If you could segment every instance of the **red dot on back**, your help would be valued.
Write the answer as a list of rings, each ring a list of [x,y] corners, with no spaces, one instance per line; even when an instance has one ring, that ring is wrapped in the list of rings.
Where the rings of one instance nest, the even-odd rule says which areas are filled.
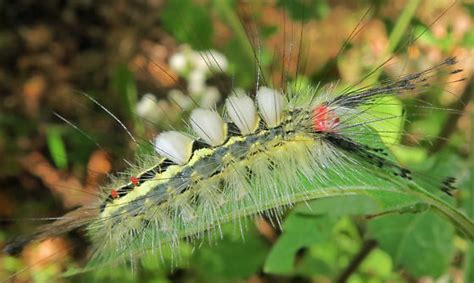
[[[338,116],[337,118],[333,112],[329,110],[328,106],[324,105],[321,105],[314,108],[313,113],[313,129],[317,132],[332,132],[336,126],[340,123],[340,120]]]
[[[135,186],[138,186],[139,184],[139,179],[137,177],[133,176],[131,176],[130,179],[131,183]]]
[[[313,110],[313,127],[315,131],[322,132],[327,131],[327,127],[328,107],[326,106],[322,105],[317,107]]]
[[[113,188],[110,194],[110,195],[112,199],[116,199],[118,196],[118,192],[114,189]]]

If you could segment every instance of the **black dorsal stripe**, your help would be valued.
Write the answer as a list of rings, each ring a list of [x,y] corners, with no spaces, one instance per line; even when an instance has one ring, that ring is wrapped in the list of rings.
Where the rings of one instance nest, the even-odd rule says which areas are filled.
[[[228,138],[238,136],[242,136],[242,134],[240,130],[236,124],[232,122],[227,122],[227,134]]]
[[[194,140],[192,146],[192,153],[190,159],[191,159],[194,154],[194,152],[200,149],[207,148],[211,147],[210,146],[202,140],[200,139],[196,140]]]

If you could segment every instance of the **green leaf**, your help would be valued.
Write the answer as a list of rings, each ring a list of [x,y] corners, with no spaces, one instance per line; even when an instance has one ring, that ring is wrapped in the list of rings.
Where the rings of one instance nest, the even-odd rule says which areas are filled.
[[[115,71],[112,83],[118,93],[126,111],[126,115],[128,116],[128,120],[133,121],[133,129],[137,136],[144,136],[144,129],[142,121],[135,113],[135,106],[137,105],[138,97],[138,93],[136,83],[133,74],[127,67],[122,65],[118,67]]]
[[[474,48],[474,30],[471,29],[470,31],[466,33],[463,39],[462,44],[464,47],[469,48]]]
[[[54,163],[56,167],[62,170],[66,169],[68,163],[67,154],[64,143],[61,133],[60,129],[56,127],[49,127],[47,130],[47,140],[48,148]]]
[[[318,199],[310,202],[306,205],[301,205],[296,208],[295,211],[301,214],[312,215],[328,215],[332,217],[338,217],[346,215],[359,215],[376,214],[391,210],[400,210],[406,207],[413,207],[421,201],[415,197],[405,194],[399,191],[387,191],[383,192],[377,191],[367,191],[365,194],[344,196]]]
[[[370,127],[371,127],[380,134],[380,137],[384,144],[388,146],[398,143],[401,136],[404,119],[403,112],[403,106],[401,101],[398,97],[392,96],[387,96],[378,99],[372,104],[366,107],[366,111],[371,117]],[[360,108],[364,110],[364,107]]]
[[[361,282],[367,282],[371,279],[380,278],[389,281],[390,277],[391,277],[392,273],[393,266],[391,258],[388,254],[383,251],[379,249],[374,249],[364,260],[361,264],[358,270],[363,275],[365,275]],[[348,281],[353,282],[351,276]]]
[[[417,277],[424,276],[440,277],[448,268],[452,258],[453,252],[453,244],[454,230],[452,225],[448,222],[431,212],[426,212],[414,215],[391,215],[369,222],[369,234],[379,242],[380,247],[391,255],[395,265],[400,265],[407,269],[410,273]]]
[[[226,282],[230,279],[245,279],[256,273],[262,266],[269,248],[262,238],[255,233],[250,233],[250,235],[246,235],[244,243],[241,238],[226,236],[211,248],[204,248],[197,251],[193,259],[193,267],[200,272],[205,279],[205,282]]]
[[[399,160],[401,164],[418,164],[426,160],[428,154],[427,149],[424,148],[420,146],[416,147],[417,146],[407,146],[399,144],[390,147],[391,152],[396,156],[397,160]]]
[[[330,237],[331,233],[331,228],[335,222],[334,219],[324,216],[318,217],[302,215],[303,214],[291,213],[284,223],[283,232],[269,254],[265,262],[264,271],[268,273],[279,274],[289,274],[293,272],[294,266],[295,256],[298,251],[303,248],[312,246],[313,244],[327,241]]]
[[[196,50],[203,50],[212,48],[212,41],[213,31],[212,18],[209,14],[208,10],[205,6],[196,4],[194,1],[188,0],[183,0],[179,1],[168,1],[161,13],[161,19],[163,26],[168,32],[172,34],[174,38],[181,42],[190,44]]]
[[[302,21],[313,19],[321,19],[325,17],[329,13],[331,9],[326,0],[312,1],[301,1],[295,0],[291,1],[285,0],[279,0],[278,5],[285,8],[289,13],[292,18],[296,20],[304,20]]]

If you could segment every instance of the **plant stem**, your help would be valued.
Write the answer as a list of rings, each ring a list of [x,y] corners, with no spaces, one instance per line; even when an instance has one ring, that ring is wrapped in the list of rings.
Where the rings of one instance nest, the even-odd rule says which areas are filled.
[[[468,105],[474,95],[474,79],[470,79],[468,84],[461,97],[456,101],[452,105],[448,106],[449,111],[448,116],[444,123],[443,127],[439,135],[434,143],[429,150],[431,154],[435,153],[441,150],[448,142],[450,136],[456,132],[457,128],[457,123],[462,116],[459,114],[464,112]]]
[[[471,219],[449,204],[435,195],[429,193],[425,190],[419,186],[413,183],[410,187],[414,191],[415,195],[424,201],[432,207],[432,209],[449,219],[450,221],[472,241],[474,241],[474,223]]]
[[[220,13],[222,18],[227,21],[227,22],[231,28],[235,33],[236,40],[241,46],[241,50],[243,51],[243,55],[245,56],[244,60],[250,64],[255,60],[254,47],[252,46],[250,41],[243,26],[243,23],[241,23],[238,16],[229,2],[223,1],[214,1],[214,4]]]
[[[353,273],[357,270],[360,265],[364,260],[370,253],[371,251],[377,247],[377,241],[373,240],[369,240],[365,242],[364,243],[361,249],[357,255],[355,256],[347,267],[336,280],[335,282],[341,283],[346,282]]]

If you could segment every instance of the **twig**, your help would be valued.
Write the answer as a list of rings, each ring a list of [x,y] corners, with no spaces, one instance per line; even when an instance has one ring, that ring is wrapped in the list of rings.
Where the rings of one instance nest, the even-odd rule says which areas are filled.
[[[350,263],[346,268],[336,280],[335,282],[341,283],[346,282],[349,277],[357,270],[359,266],[363,261],[377,245],[377,241],[375,240],[369,240],[365,242],[364,243],[361,249],[358,254],[354,257]]]
[[[430,153],[434,153],[442,149],[447,142],[449,137],[457,130],[456,125],[461,116],[461,115],[465,108],[469,103],[470,100],[473,95],[474,91],[474,79],[471,79],[464,92],[460,98],[450,107],[450,109],[457,110],[450,114],[445,123],[441,131],[439,136],[430,149],[429,148]]]

